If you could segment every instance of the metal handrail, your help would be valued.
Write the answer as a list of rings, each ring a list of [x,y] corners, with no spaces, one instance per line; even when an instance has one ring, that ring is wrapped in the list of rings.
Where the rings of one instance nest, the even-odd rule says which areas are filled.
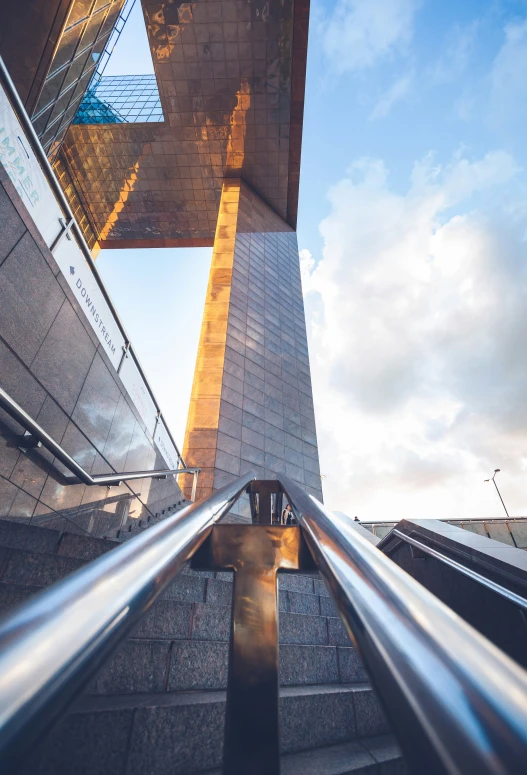
[[[488,523],[492,524],[514,522],[523,522],[527,521],[527,516],[518,516],[514,517],[472,518],[462,518],[448,519],[444,518],[437,520],[445,524],[458,525],[463,523],[472,525],[475,524],[483,524]],[[360,520],[360,524],[368,529],[370,527],[393,527],[398,524],[400,520],[396,521],[396,520],[379,521],[373,520]]]
[[[97,284],[113,316],[124,341],[125,354],[129,354],[133,359],[155,406],[160,420],[163,416],[159,405],[146,377],[138,357],[133,348],[125,328],[99,273],[83,234],[74,216],[68,201],[58,181],[22,102],[1,56],[0,57],[0,81],[7,93],[10,101],[23,128],[45,176],[65,215],[78,244],[93,274]],[[166,422],[165,428],[181,462],[182,466],[186,467],[183,458]]]
[[[92,676],[123,640],[209,535],[213,525],[227,512],[254,477],[251,471],[199,503],[191,505],[103,556],[31,599],[0,620],[0,758],[7,773],[25,756],[58,719]]]
[[[428,775],[518,775],[524,771],[527,758],[527,673],[518,665],[466,623],[358,533],[346,518],[330,512],[312,496],[288,479],[279,477],[316,563],[330,589],[347,630],[357,646],[384,705],[412,772],[422,772],[425,765]]]
[[[125,472],[116,474],[91,475],[64,450],[42,427],[26,413],[24,409],[0,387],[0,406],[41,444],[47,449],[82,482],[89,486],[117,486],[126,481],[147,478],[160,479],[172,474],[177,475],[185,473],[194,473],[192,501],[194,500],[198,476],[200,472],[199,468],[162,469],[154,471]],[[20,442],[22,447],[24,442]]]
[[[486,587],[515,605],[527,611],[527,599],[500,584],[457,561],[427,544],[412,537],[397,529],[393,529],[390,535],[395,536],[404,542],[418,549],[466,576],[472,580]],[[398,540],[397,546],[401,545]],[[390,554],[393,549],[390,547]]]

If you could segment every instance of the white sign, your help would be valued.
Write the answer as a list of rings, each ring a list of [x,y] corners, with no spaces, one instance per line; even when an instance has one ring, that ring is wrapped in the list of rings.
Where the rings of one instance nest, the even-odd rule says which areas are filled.
[[[147,430],[151,437],[153,436],[157,418],[157,410],[143,379],[132,357],[127,355],[119,373],[120,378],[129,394],[146,426]]]
[[[162,419],[161,418],[157,425],[155,433],[154,441],[163,456],[168,468],[173,469],[178,468],[178,455],[174,445],[170,438]]]
[[[2,87],[0,85],[0,160],[20,196],[30,213],[48,247],[52,244],[63,229],[59,220],[62,216],[61,210],[16,116]]]
[[[114,367],[117,371],[123,354],[124,340],[107,303],[101,291],[93,273],[76,241],[64,238],[58,245],[53,255],[68,283]]]

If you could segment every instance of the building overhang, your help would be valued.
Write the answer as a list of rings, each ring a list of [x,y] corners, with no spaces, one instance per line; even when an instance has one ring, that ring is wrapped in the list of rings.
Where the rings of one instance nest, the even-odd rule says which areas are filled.
[[[232,0],[186,3],[141,1],[165,120],[160,123],[136,123],[73,125],[69,131],[61,154],[101,247],[211,246],[214,237],[223,180],[227,177],[242,178],[289,226],[296,228],[310,0]]]

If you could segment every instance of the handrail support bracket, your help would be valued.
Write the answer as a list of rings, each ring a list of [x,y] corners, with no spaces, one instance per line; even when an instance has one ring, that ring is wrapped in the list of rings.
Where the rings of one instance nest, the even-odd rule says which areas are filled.
[[[18,438],[19,442],[18,447],[21,451],[26,452],[30,449],[38,448],[42,447],[42,442],[36,437],[28,431],[25,431],[23,435]]]
[[[278,635],[277,571],[313,570],[315,566],[298,527],[255,524],[227,524],[214,526],[211,534],[198,551],[191,562],[192,569],[229,570],[234,571],[233,590],[233,606],[229,658],[223,768],[223,775],[280,775],[279,724]]]

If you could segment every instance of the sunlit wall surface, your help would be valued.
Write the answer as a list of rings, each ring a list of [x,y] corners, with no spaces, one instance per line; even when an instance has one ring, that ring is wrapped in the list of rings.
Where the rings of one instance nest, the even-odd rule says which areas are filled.
[[[88,216],[89,211],[87,204],[71,175],[60,154],[59,154],[53,164],[54,171],[67,198],[73,214],[77,223],[80,228],[89,247],[92,251],[92,255],[96,256],[98,254],[93,252],[97,242],[96,234],[92,223]]]
[[[71,4],[68,16],[35,109],[32,116],[33,124],[48,155],[52,155],[60,143],[78,109],[81,100],[94,74],[95,69],[124,4],[124,0],[75,0]]]
[[[73,123],[78,124],[93,124],[151,122],[158,122],[163,121],[163,114],[155,75],[112,76],[103,77],[87,91],[75,117]]]

